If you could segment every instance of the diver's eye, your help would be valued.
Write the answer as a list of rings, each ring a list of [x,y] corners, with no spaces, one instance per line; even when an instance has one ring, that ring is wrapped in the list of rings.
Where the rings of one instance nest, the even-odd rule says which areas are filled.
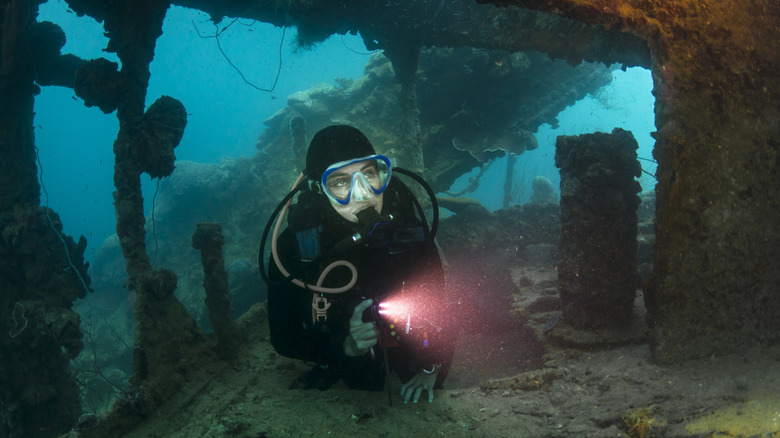
[[[367,170],[363,172],[363,175],[368,179],[373,179],[377,177],[377,176],[374,170]]]
[[[329,180],[328,179],[327,188],[328,192],[335,197],[339,199],[345,199],[348,195],[351,183],[350,179],[344,178],[338,178]]]
[[[344,178],[341,178],[331,182],[330,186],[334,188],[338,188],[347,186],[351,183]]]

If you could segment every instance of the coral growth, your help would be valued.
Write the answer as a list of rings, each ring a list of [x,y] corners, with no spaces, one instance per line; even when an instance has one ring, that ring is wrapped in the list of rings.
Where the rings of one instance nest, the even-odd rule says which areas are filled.
[[[186,111],[182,103],[176,99],[169,96],[161,96],[145,112],[143,120],[145,131],[143,142],[139,142],[138,147],[144,151],[139,154],[143,171],[147,172],[153,179],[167,176],[173,172],[175,159],[174,150],[181,140],[187,121]]]
[[[530,202],[535,204],[558,203],[558,196],[551,181],[547,178],[543,176],[536,176],[532,182],[532,193]]]
[[[664,419],[658,417],[659,407],[654,404],[648,407],[628,410],[621,416],[621,421],[630,438],[658,438],[666,436],[666,428],[667,424]]]

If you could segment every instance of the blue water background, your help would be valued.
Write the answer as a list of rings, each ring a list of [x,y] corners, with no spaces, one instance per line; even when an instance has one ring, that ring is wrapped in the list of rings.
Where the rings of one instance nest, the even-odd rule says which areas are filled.
[[[250,82],[261,88],[272,88],[279,64],[279,49],[284,31],[281,71],[273,92],[259,91],[247,85],[220,53],[213,35],[217,29],[205,13],[180,7],[171,7],[166,17],[162,35],[158,42],[147,97],[147,107],[164,93],[181,100],[188,112],[188,124],[181,143],[176,150],[177,159],[214,163],[225,157],[252,156],[256,140],[264,128],[263,121],[285,106],[289,95],[323,82],[334,83],[334,78],[360,78],[369,54],[358,35],[334,36],[310,50],[302,51],[295,46],[295,30],[241,19],[219,34],[222,49]],[[116,231],[113,203],[113,144],[119,127],[115,114],[104,115],[98,108],[86,108],[70,88],[44,87],[35,102],[35,133],[46,194],[42,193],[42,203],[54,209],[62,219],[65,233],[77,237],[83,234],[87,239],[86,260],[92,260],[105,239]],[[530,196],[530,182],[537,175],[547,176],[557,188],[560,179],[553,162],[555,137],[600,131],[609,132],[616,126],[631,130],[639,142],[639,155],[650,159],[654,140],[649,135],[654,129],[652,84],[649,70],[633,68],[626,71],[615,70],[612,84],[563,111],[558,118],[560,126],[556,129],[543,124],[536,134],[540,147],[518,157],[514,178],[523,190],[519,200],[526,203]],[[118,63],[116,56],[102,51],[107,42],[101,25],[88,17],[76,17],[62,0],[52,0],[41,6],[39,19],[55,22],[63,28],[68,39],[62,53],[72,53],[84,59],[103,57]],[[506,158],[494,162],[483,176],[479,190],[466,196],[477,198],[492,211],[501,207],[506,167]],[[156,184],[144,174],[142,182],[146,211],[150,210]],[[644,190],[651,190],[656,182],[645,174],[640,180]],[[464,187],[469,176],[477,173],[477,169],[455,182],[453,192]],[[655,172],[654,164],[643,161],[642,165],[651,174]],[[221,30],[233,20],[225,19],[218,25]]]

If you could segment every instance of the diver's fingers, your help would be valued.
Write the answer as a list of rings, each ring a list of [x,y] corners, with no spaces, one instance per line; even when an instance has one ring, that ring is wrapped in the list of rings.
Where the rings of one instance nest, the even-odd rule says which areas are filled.
[[[373,323],[363,323],[360,325],[352,326],[350,330],[350,334],[355,341],[370,341],[378,339],[379,332]]]
[[[362,341],[357,341],[355,342],[356,346],[359,351],[364,352],[377,344],[377,342],[374,338],[374,340]]]
[[[434,392],[433,388],[429,387],[427,390],[428,394],[428,399],[429,403],[432,403],[434,399]]]
[[[416,403],[418,402],[420,396],[422,391],[425,387],[426,386],[421,385],[417,387],[415,392],[414,395],[413,402]]]
[[[363,324],[362,313],[373,303],[373,299],[366,299],[360,303],[355,307],[352,315],[350,319],[350,325],[352,326],[360,324]]]
[[[405,383],[401,388],[401,397],[404,403],[408,403],[409,399],[410,398],[412,393],[411,388],[410,382]]]
[[[365,332],[355,333],[351,335],[358,349],[362,350],[366,350],[378,344],[378,334],[376,330],[372,326],[370,330]]]
[[[374,323],[368,322],[364,323],[356,324],[350,327],[350,333],[356,336],[364,336],[368,337],[377,335],[378,331]]]

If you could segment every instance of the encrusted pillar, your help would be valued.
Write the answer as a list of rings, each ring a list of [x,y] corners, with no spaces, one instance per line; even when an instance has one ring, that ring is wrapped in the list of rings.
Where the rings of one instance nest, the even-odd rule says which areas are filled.
[[[203,283],[206,295],[205,302],[209,311],[209,317],[219,342],[218,351],[221,357],[229,359],[235,357],[237,341],[240,335],[233,316],[233,311],[228,282],[228,274],[224,266],[224,260],[222,254],[222,248],[224,240],[219,223],[199,223],[192,239],[192,246],[201,252],[201,259],[205,277]]]
[[[401,154],[401,166],[422,175],[424,167],[423,154],[421,144],[421,131],[419,119],[419,111],[417,105],[416,79],[420,52],[420,47],[409,41],[403,40],[394,40],[385,45],[385,54],[390,60],[401,88],[399,95],[399,103],[402,113],[400,146]]]
[[[88,106],[97,105],[106,113],[116,109],[119,122],[119,131],[113,147],[115,157],[114,176],[114,203],[117,221],[117,234],[128,274],[126,287],[136,292],[135,307],[136,328],[133,356],[133,375],[130,382],[138,392],[133,398],[122,398],[108,415],[124,416],[126,422],[137,421],[169,398],[185,380],[191,357],[204,354],[205,343],[200,329],[174,294],[177,284],[177,275],[167,268],[151,268],[145,241],[143,199],[140,180],[142,173],[158,178],[170,175],[174,169],[174,148],[180,143],[187,120],[186,111],[180,101],[163,95],[144,111],[147,89],[156,40],[162,33],[163,20],[170,4],[168,0],[123,0],[114,2],[76,3],[70,4],[74,11],[102,19],[109,39],[107,50],[116,52],[122,63],[121,71],[115,71],[115,64],[100,60],[91,62],[78,71],[75,90]],[[118,434],[124,424],[114,424],[117,430],[97,432],[108,436]]]
[[[289,126],[291,142],[296,169],[298,172],[302,172],[305,168],[305,161],[308,144],[306,136],[307,132],[307,124],[305,119],[302,116],[298,115],[290,119]]]
[[[68,236],[62,234],[62,225],[57,214],[44,207],[20,208],[13,212],[0,214],[0,261],[0,372],[0,437],[49,437],[62,435],[75,424],[81,412],[79,389],[72,378],[69,361],[78,355],[83,346],[79,315],[71,310],[72,302],[85,297],[89,286],[87,267],[82,258],[87,243],[83,237],[76,243]]]
[[[37,3],[18,0],[1,0],[0,5],[0,42],[2,46],[0,53],[0,148],[0,205],[0,212],[10,211],[16,206],[27,205],[39,205],[39,190],[33,134],[33,108],[34,96],[40,91],[34,81],[34,74],[31,56],[24,42],[30,38],[30,27],[37,13]]]
[[[400,85],[400,90],[398,98],[402,114],[400,129],[401,133],[399,141],[399,166],[412,171],[419,175],[424,177],[424,160],[422,146],[422,138],[417,100],[416,80],[420,54],[420,47],[408,36],[404,38],[394,39],[385,44],[384,52],[391,62],[397,79]],[[428,195],[418,183],[408,185],[423,207],[429,210],[430,204]]]
[[[67,432],[76,422],[81,412],[79,392],[70,372],[69,361],[79,354],[83,346],[79,315],[71,310],[72,302],[86,295],[90,283],[83,257],[86,241],[83,237],[77,242],[62,233],[62,224],[54,211],[40,205],[33,126],[34,97],[40,91],[35,82],[41,83],[41,49],[47,37],[58,30],[53,24],[43,26],[36,23],[38,1],[0,0],[0,187],[0,324],[0,437],[52,437]],[[59,47],[49,46],[50,62],[57,58]]]
[[[506,209],[510,207],[513,195],[514,179],[514,170],[517,159],[517,155],[513,153],[507,153],[507,164],[504,184],[503,191],[504,189],[503,195],[502,208]],[[518,187],[517,190],[523,190],[523,187]],[[520,193],[520,199],[522,199],[522,193]]]
[[[559,244],[558,286],[563,307],[563,319],[575,328],[592,329],[624,326],[630,321],[636,291],[640,284],[637,268],[637,215],[639,184],[634,178],[641,176],[641,168],[636,155],[637,143],[630,132],[617,128],[611,134],[597,133],[578,136],[559,136],[556,142],[555,163],[561,173],[561,234]]]

